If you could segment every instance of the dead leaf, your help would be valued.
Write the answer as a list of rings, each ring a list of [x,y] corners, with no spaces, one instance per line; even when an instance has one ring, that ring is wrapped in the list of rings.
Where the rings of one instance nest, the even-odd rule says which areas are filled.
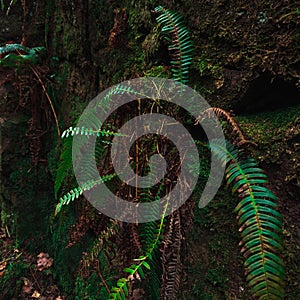
[[[24,284],[22,288],[22,292],[26,294],[31,294],[34,288],[33,289],[33,285],[31,281],[26,278],[22,279],[24,280]]]
[[[224,84],[224,78],[217,80],[215,80],[215,85],[216,89],[220,89]]]
[[[35,290],[33,294],[30,296],[33,298],[38,298],[42,295],[37,291]]]
[[[5,261],[1,263],[0,266],[0,271],[4,270],[6,268],[7,264],[7,262]]]
[[[38,256],[37,254],[37,269],[40,271],[42,271],[52,266],[53,264],[53,259],[49,257],[49,255],[50,254],[41,252]]]

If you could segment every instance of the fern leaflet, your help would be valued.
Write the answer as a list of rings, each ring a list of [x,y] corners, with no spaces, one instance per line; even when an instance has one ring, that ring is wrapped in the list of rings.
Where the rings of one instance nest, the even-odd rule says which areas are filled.
[[[112,174],[110,175],[102,176],[101,178],[95,181],[96,180],[90,180],[86,182],[80,188],[80,186],[75,188],[71,190],[66,194],[64,196],[60,197],[59,202],[56,206],[55,215],[57,215],[61,210],[63,205],[67,205],[71,202],[69,201],[73,201],[78,198],[80,198],[78,197],[84,193],[82,192],[89,190],[102,183],[110,180],[116,176],[116,174]]]

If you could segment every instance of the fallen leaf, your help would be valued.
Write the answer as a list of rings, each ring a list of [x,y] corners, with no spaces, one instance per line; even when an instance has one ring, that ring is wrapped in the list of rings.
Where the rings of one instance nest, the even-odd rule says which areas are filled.
[[[34,298],[39,298],[41,296],[39,292],[35,290],[31,297]]]
[[[38,256],[37,254],[37,269],[40,271],[42,271],[52,266],[53,262],[53,259],[49,257],[49,255],[50,254],[41,252]]]
[[[5,261],[1,263],[0,266],[0,271],[4,270],[6,268],[7,262]]]
[[[33,285],[31,281],[26,278],[22,279],[24,280],[24,284],[22,288],[22,292],[26,294],[31,294],[34,288],[33,289]]]

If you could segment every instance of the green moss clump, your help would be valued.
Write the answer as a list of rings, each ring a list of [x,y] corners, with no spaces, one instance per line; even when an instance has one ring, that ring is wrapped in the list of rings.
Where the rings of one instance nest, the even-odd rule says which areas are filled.
[[[282,155],[289,152],[288,148],[296,146],[295,144],[290,142],[300,134],[300,126],[296,124],[297,117],[299,120],[300,106],[297,106],[275,111],[246,116],[241,116],[236,118],[240,124],[242,129],[250,139],[258,145],[257,149],[253,149],[257,159],[261,161],[276,163],[281,163]]]

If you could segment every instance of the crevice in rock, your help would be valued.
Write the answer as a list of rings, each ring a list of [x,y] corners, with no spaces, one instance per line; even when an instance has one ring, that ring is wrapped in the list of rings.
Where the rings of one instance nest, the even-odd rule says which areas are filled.
[[[300,91],[296,87],[295,83],[286,81],[282,78],[278,76],[275,76],[267,72],[262,74],[252,81],[248,88],[241,99],[238,105],[236,106],[235,111],[238,114],[248,114],[265,112],[296,105],[300,103]]]

